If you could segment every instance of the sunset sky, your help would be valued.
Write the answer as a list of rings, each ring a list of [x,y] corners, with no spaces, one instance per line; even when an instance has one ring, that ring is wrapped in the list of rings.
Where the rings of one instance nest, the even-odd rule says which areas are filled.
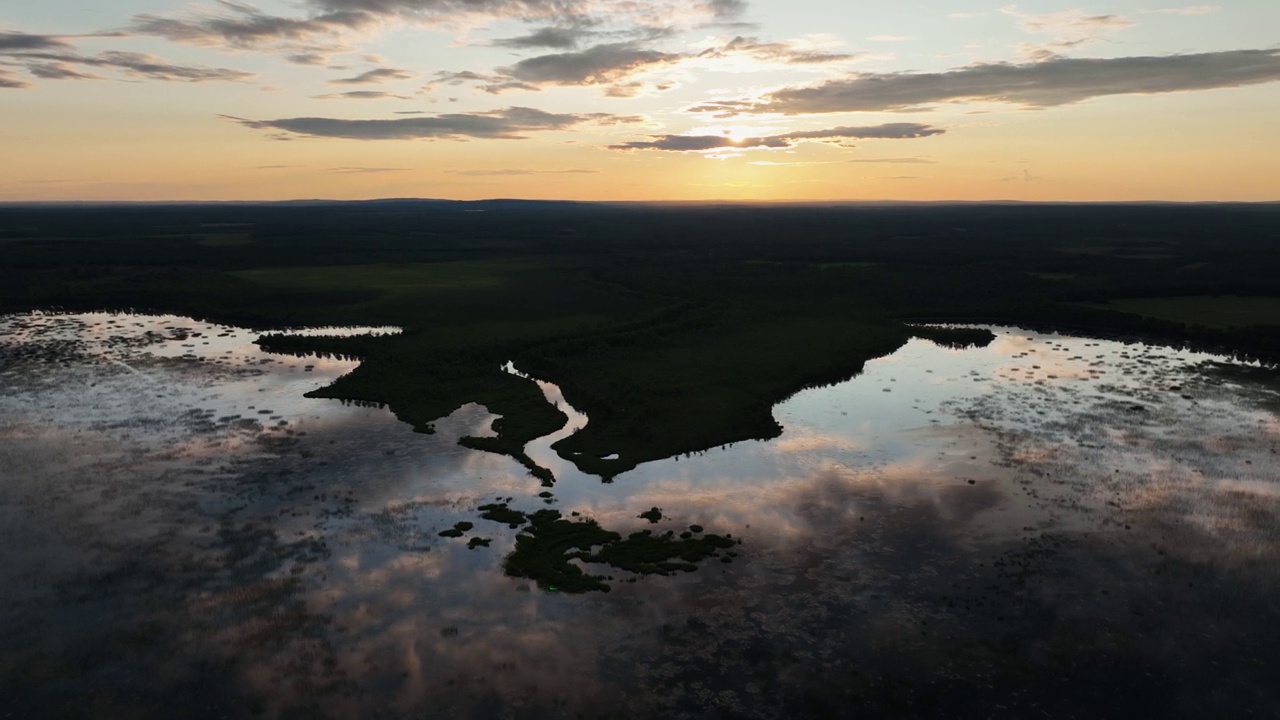
[[[1280,200],[1280,1],[1236,0],[1218,5],[1182,5],[1159,0],[1108,0],[1090,5],[1029,0],[1014,5],[967,0],[405,0],[121,1],[6,3],[0,21],[0,200],[194,200],[415,197],[471,199],[505,197],[599,200]]]

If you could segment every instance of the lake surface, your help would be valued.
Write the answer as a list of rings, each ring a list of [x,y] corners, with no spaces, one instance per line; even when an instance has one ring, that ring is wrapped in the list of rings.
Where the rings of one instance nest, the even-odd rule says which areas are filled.
[[[170,316],[82,314],[0,317],[0,716],[260,717],[990,717],[1277,716],[1280,657],[1280,402],[1273,373],[1199,353],[999,328],[990,347],[954,351],[917,339],[845,383],[803,391],[774,408],[783,436],[644,465],[605,484],[555,455],[549,445],[589,420],[570,409],[566,430],[530,444],[529,454],[559,478],[549,491],[510,458],[464,449],[458,437],[487,434],[493,416],[473,404],[436,423],[436,435],[416,434],[387,410],[302,397],[356,366],[347,360],[269,355],[252,344],[258,333]],[[683,532],[693,524],[742,542],[691,572],[642,576],[599,565],[611,591],[567,595],[503,573],[518,531],[480,517],[479,507],[499,500],[524,513],[546,508],[592,518],[613,532]],[[460,521],[475,524],[458,539],[438,535]],[[564,404],[555,385],[540,383],[551,400]],[[654,506],[662,511],[656,524],[638,515]]]

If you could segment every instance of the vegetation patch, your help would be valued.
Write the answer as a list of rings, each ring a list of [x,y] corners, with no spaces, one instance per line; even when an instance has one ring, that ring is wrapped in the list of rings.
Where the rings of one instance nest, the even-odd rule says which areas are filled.
[[[942,327],[938,326],[916,326],[912,328],[912,333],[915,337],[928,340],[940,346],[958,349],[962,349],[974,347],[984,347],[994,340],[995,336],[990,330],[983,328]]]
[[[465,533],[474,527],[473,523],[466,521],[458,521],[454,527],[440,532],[439,536],[443,537],[456,538],[462,537]]]
[[[499,522],[527,521],[528,525],[516,538],[515,550],[504,559],[504,569],[509,576],[532,579],[545,590],[572,593],[610,590],[609,577],[584,570],[583,565],[601,564],[638,575],[665,575],[696,570],[697,563],[720,554],[737,543],[732,537],[709,534],[696,538],[685,532],[677,539],[672,531],[657,535],[648,530],[635,532],[624,538],[621,534],[603,528],[593,519],[566,519],[556,510],[544,509],[527,515],[511,509],[504,504],[482,506],[483,518]]]
[[[478,509],[482,512],[481,518],[492,521],[506,524],[513,529],[517,528],[526,523],[527,518],[525,513],[509,508],[506,503],[494,503],[480,506]]]
[[[572,521],[563,519],[558,511],[542,510],[532,515],[530,527],[516,537],[515,550],[503,561],[507,575],[534,580],[543,589],[573,593],[610,590],[603,576],[588,574],[572,561],[591,558],[591,548],[619,541],[622,537],[617,533],[605,530],[591,519]]]
[[[660,536],[648,530],[633,533],[623,540],[607,544],[589,558],[587,562],[599,562],[640,575],[657,574],[666,575],[679,571],[689,572],[696,569],[696,563],[708,558],[717,556],[719,551],[733,547],[736,543],[731,537],[707,534],[695,539],[675,539],[670,531]]]

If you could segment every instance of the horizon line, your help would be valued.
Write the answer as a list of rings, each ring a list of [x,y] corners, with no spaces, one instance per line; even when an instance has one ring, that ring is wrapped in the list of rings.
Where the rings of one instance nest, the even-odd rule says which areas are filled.
[[[479,204],[492,203],[562,204],[585,205],[660,205],[683,206],[728,205],[757,206],[931,205],[935,206],[958,205],[1087,206],[1150,205],[1280,205],[1280,198],[1269,200],[1167,200],[1145,199],[1109,200],[1025,200],[1003,199],[981,200],[899,200],[895,199],[801,200],[754,200],[732,199],[678,200],[588,200],[499,197],[467,200],[425,197],[381,197],[361,199],[301,198],[276,200],[0,200],[0,208],[59,206],[219,206],[246,205],[260,206],[281,205],[331,205],[389,203]]]

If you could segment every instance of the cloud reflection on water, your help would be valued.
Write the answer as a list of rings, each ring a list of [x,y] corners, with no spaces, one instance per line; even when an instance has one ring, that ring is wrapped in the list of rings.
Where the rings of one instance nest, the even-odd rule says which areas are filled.
[[[429,437],[413,433],[385,411],[301,398],[302,391],[351,365],[282,357],[266,364],[241,334],[235,371],[208,361],[167,358],[141,363],[146,378],[108,364],[72,364],[0,390],[0,460],[21,471],[0,484],[6,587],[16,587],[0,622],[57,659],[80,657],[59,644],[109,647],[119,637],[149,637],[112,664],[90,665],[81,683],[120,703],[136,687],[107,682],[119,668],[136,668],[157,688],[174,687],[210,656],[234,670],[221,693],[230,701],[257,697],[265,714],[452,716],[604,714],[615,716],[812,716],[855,691],[866,714],[888,714],[897,697],[988,697],[1014,703],[982,683],[1026,688],[1077,665],[1111,668],[1107,653],[1158,676],[1180,672],[1157,647],[1116,639],[1142,608],[1145,632],[1183,647],[1196,663],[1231,662],[1216,640],[1195,635],[1210,610],[1242,656],[1263,652],[1265,607],[1280,556],[1274,448],[1280,437],[1276,416],[1247,404],[1248,386],[1197,381],[1199,355],[1002,331],[987,349],[958,351],[915,340],[848,383],[802,392],[774,409],[785,430],[782,437],[644,465],[605,486],[539,446],[537,459],[559,463],[552,507],[590,515],[615,531],[683,529],[692,523],[745,540],[732,563],[707,562],[695,573],[630,581],[614,570],[613,592],[579,597],[545,593],[501,571],[516,531],[476,517],[476,506],[502,496],[526,512],[543,506],[540,483],[508,458],[461,449],[455,439],[487,429],[493,417],[477,405],[460,408]],[[462,519],[493,546],[474,550],[437,534]],[[1206,578],[1238,590],[1218,607],[1182,586]],[[265,406],[294,433],[218,419],[232,413],[251,419]],[[36,344],[43,336],[23,329],[6,342]],[[636,514],[660,506],[666,518],[653,526]],[[1066,382],[1094,374],[1101,354],[1106,382]],[[41,683],[27,683],[24,696],[39,707]],[[1161,585],[1149,571],[1157,566],[1180,584]],[[0,681],[15,677],[9,656],[0,659]],[[70,612],[94,624],[56,622]],[[166,345],[181,357],[190,338]],[[1175,587],[1181,603],[1158,604]],[[1241,665],[1231,683],[1254,677]]]

